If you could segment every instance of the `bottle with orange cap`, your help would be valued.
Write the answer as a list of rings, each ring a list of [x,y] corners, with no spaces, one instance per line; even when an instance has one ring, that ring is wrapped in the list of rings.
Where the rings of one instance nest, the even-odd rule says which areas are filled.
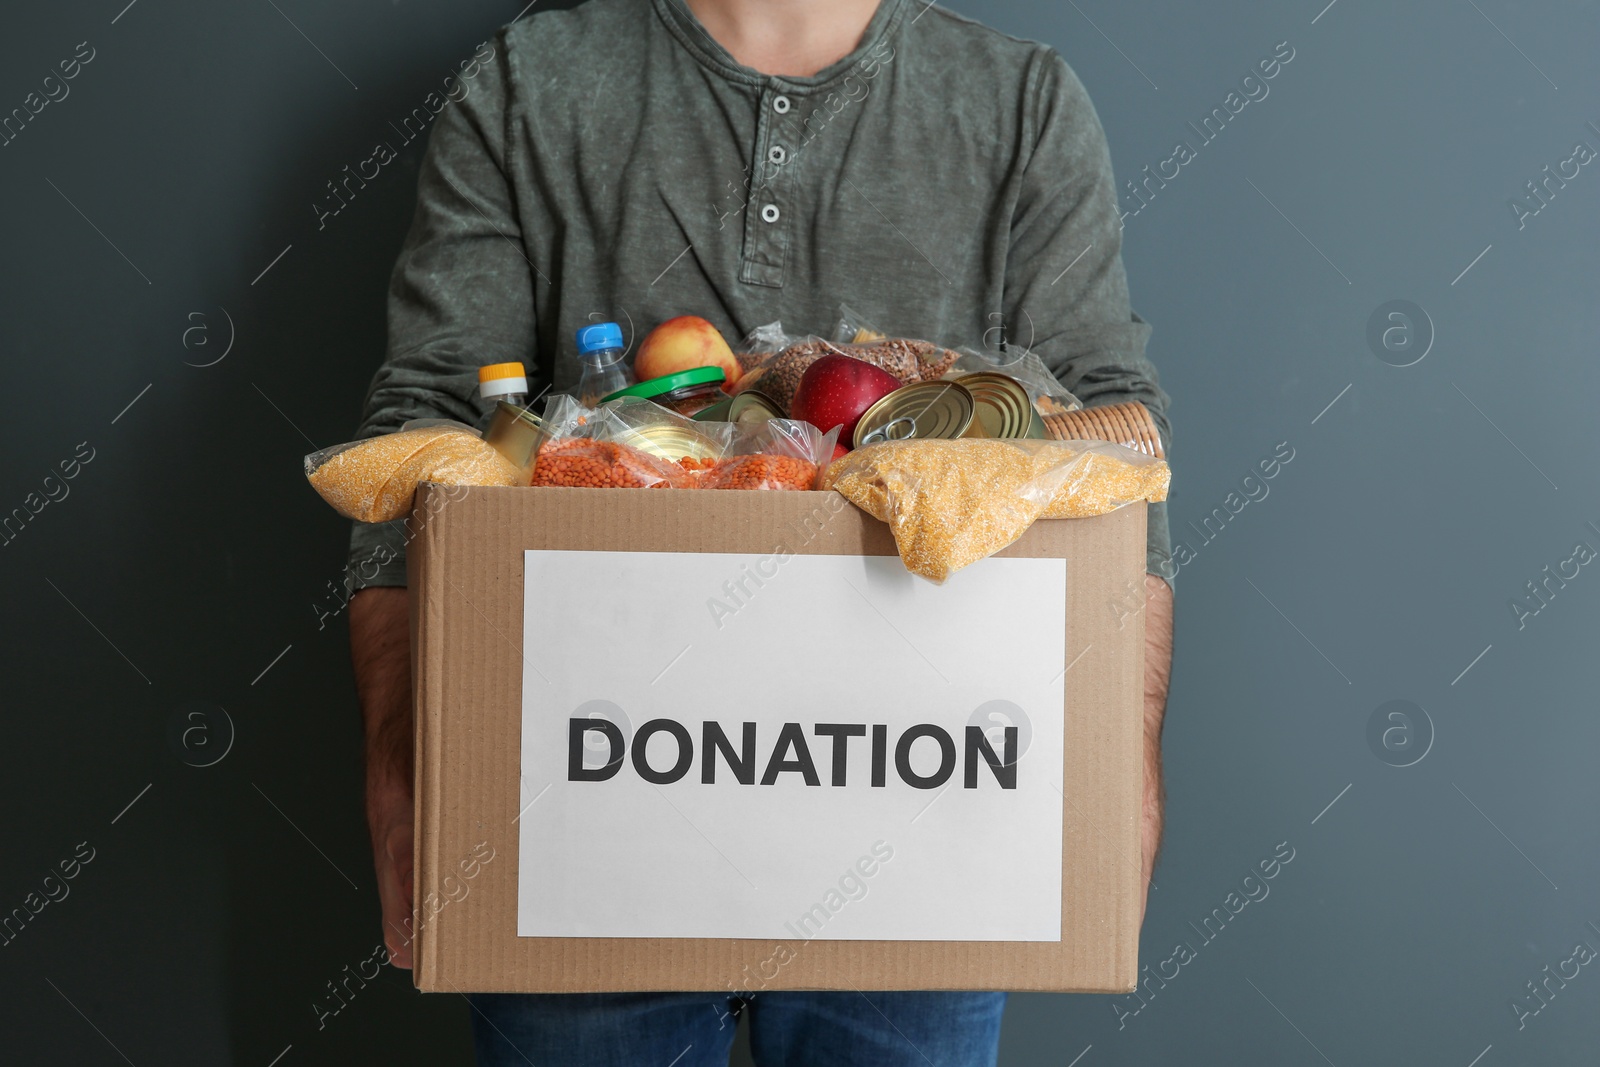
[[[520,361],[487,365],[480,368],[478,374],[480,396],[492,403],[499,401],[521,408],[526,408],[528,385],[524,365]]]

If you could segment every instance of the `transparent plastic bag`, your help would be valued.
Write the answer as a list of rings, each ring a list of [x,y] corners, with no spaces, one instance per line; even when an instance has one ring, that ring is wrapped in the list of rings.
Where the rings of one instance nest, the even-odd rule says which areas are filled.
[[[688,479],[681,467],[666,463],[644,451],[616,441],[588,438],[563,438],[553,440],[542,447],[533,471],[531,485],[538,487],[608,488],[686,488]]]
[[[993,352],[963,347],[956,350],[957,357],[943,373],[943,377],[956,377],[964,374],[990,372],[1002,373],[1016,380],[1025,387],[1040,414],[1059,414],[1082,408],[1081,403],[1055,377],[1036,354],[1025,349],[1018,351]],[[864,344],[887,340],[885,333],[863,315],[847,305],[841,304],[832,337],[836,344]]]
[[[790,411],[794,395],[806,370],[817,360],[828,354],[841,354],[865,361],[887,372],[904,384],[940,378],[955,364],[960,354],[930,342],[906,338],[881,337],[865,343],[837,342],[814,336],[798,337],[784,333],[779,323],[756,330],[740,347],[757,350],[738,357],[746,370],[732,391],[736,394],[753,389],[767,395],[786,413]]]
[[[309,481],[326,502],[346,518],[371,523],[390,521],[410,514],[417,486],[423,482],[456,485],[526,486],[527,476],[486,443],[469,426],[444,420],[418,420],[400,431],[321,450],[305,456],[304,467]]]
[[[753,424],[694,421],[646,400],[631,397],[588,410],[564,395],[549,400],[543,422],[553,436],[540,450],[532,479],[533,485],[605,488],[815,489],[820,473],[835,450],[836,433],[823,434],[810,424],[780,418]]]
[[[1053,489],[1040,517],[1049,519],[1093,517],[1139,501],[1157,503],[1167,500],[1171,476],[1170,468],[1164,460],[1120,444],[1104,441],[1074,440],[1015,442],[1036,450],[1064,447],[1076,450],[1078,455],[1064,464],[1065,476]]]
[[[697,459],[719,453],[719,445],[698,431],[699,425],[649,400],[629,397],[591,410],[568,395],[554,395],[547,402],[543,423],[551,438],[540,447],[530,480],[533,486],[596,488],[689,488],[693,478],[679,461],[683,455]],[[683,452],[678,456],[665,455],[661,427],[679,429]]]
[[[837,427],[824,434],[809,423],[783,419],[774,419],[754,424],[701,423],[725,443],[722,458],[699,467],[696,488],[711,489],[815,490],[833,454],[838,435]]]
[[[887,335],[870,322],[862,315],[847,305],[840,304],[838,316],[831,339],[836,343],[848,343],[861,344],[885,339]]]
[[[734,356],[740,365],[742,373],[751,370],[779,351],[806,338],[786,332],[780,320],[754,328],[739,344]]]
[[[741,375],[729,392],[734,395],[753,390],[771,397],[785,413],[805,367],[822,353],[804,358],[810,347],[827,345],[823,338],[787,333],[780,322],[774,322],[755,328],[744,338],[734,356],[741,366]]]
[[[932,342],[893,336],[850,306],[840,303],[832,337],[833,342],[848,354],[867,359],[909,384],[946,376],[959,359],[959,353]]]
[[[1082,408],[1082,403],[1060,383],[1036,354],[1030,351],[995,353],[965,347],[958,350],[958,358],[945,376],[954,377],[974,373],[1000,373],[1012,378],[1027,389],[1037,411],[1042,415],[1061,414]]]
[[[1165,501],[1171,473],[1165,462],[1113,443],[1086,441],[968,439],[912,440],[871,445],[852,452],[829,466],[823,483],[889,526],[906,569],[939,584],[951,574],[1012,544],[1039,518],[1084,517],[1103,514],[1139,500]]]

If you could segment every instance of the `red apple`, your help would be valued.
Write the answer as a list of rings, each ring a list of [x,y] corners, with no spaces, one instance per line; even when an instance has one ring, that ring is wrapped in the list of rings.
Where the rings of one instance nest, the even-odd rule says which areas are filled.
[[[882,397],[902,386],[900,379],[865,361],[841,354],[830,354],[817,359],[804,373],[794,395],[789,412],[791,418],[808,422],[825,432],[836,426],[840,427],[839,442],[849,449],[855,427],[862,414]]]

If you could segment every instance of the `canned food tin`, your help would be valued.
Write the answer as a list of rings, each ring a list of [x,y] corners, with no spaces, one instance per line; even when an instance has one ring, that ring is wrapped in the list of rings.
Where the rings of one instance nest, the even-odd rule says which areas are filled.
[[[730,409],[733,401],[732,397],[724,396],[723,398],[689,416],[695,421],[718,422],[730,421]]]
[[[500,400],[484,439],[510,462],[525,472],[530,472],[535,464],[538,452],[550,436],[539,417],[532,412]]]
[[[974,420],[976,406],[972,392],[956,381],[938,380],[906,385],[886,395],[865,411],[855,426],[853,441],[855,447],[907,439],[951,439],[969,436],[982,436]]]
[[[700,460],[721,458],[721,448],[713,439],[685,427],[666,423],[629,428],[616,437],[619,442],[666,460],[675,462],[685,457]]]
[[[966,387],[972,392],[976,406],[974,418],[986,437],[1004,439],[1044,439],[1047,435],[1043,421],[1033,404],[1028,390],[1016,380],[1002,373],[992,372],[978,372],[955,378],[956,382]]]
[[[728,421],[743,424],[752,424],[786,417],[776,400],[764,393],[752,389],[740,393],[733,397],[728,414]]]

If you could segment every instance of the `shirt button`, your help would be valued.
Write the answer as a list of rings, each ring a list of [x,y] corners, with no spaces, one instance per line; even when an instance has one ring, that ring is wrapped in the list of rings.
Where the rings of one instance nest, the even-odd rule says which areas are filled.
[[[780,115],[788,113],[791,107],[791,102],[787,96],[779,94],[772,101],[773,110]]]
[[[763,221],[770,224],[778,221],[780,214],[778,207],[773,204],[768,204],[761,208],[760,215]]]
[[[774,145],[769,148],[768,158],[770,162],[776,165],[782,165],[786,162],[787,154],[785,148],[780,145]]]

